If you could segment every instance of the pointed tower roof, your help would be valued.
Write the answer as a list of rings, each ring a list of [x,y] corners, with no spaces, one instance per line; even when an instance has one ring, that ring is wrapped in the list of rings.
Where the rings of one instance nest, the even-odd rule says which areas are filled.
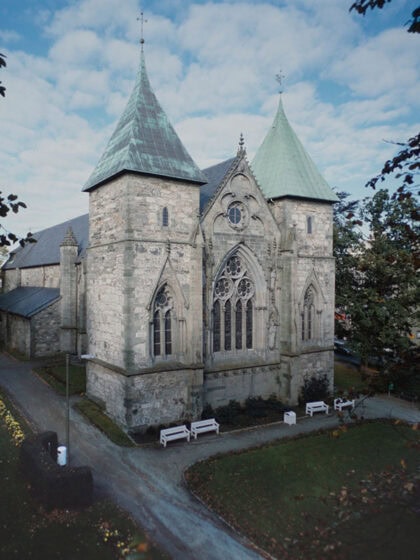
[[[266,198],[273,199],[287,196],[335,202],[338,200],[335,194],[318,170],[291,127],[284,112],[281,96],[280,97],[278,109],[272,126],[258,150],[251,164],[254,174]]]
[[[83,191],[88,191],[124,172],[130,172],[160,176],[187,181],[198,184],[206,183],[206,179],[186,150],[159,103],[150,85],[146,69],[143,48],[142,48],[138,73],[132,94],[112,136],[102,156],[84,187]]]

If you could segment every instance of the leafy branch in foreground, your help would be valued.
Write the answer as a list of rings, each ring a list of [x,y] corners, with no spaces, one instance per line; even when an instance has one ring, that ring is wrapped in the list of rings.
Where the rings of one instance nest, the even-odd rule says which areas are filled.
[[[3,196],[0,190],[0,217],[2,218],[7,217],[10,211],[16,214],[22,208],[27,208],[26,204],[18,199],[17,195],[13,194],[5,195]],[[9,246],[17,242],[23,247],[27,243],[35,243],[36,241],[33,237],[32,233],[28,233],[25,238],[18,238],[15,234],[8,231],[0,224],[0,241],[0,247]]]
[[[386,180],[387,176],[394,174],[396,179],[402,179],[402,183],[394,195],[394,199],[398,197],[400,200],[411,196],[411,191],[420,187],[415,182],[415,178],[420,170],[420,133],[410,139],[404,144],[400,143],[396,144],[404,147],[396,156],[385,163],[380,173],[368,181],[365,186],[375,189],[379,181],[382,182]]]
[[[351,6],[349,10],[350,11],[354,10],[358,13],[364,16],[368,10],[368,8],[372,10],[376,8],[381,9],[387,4],[391,2],[391,0],[356,0]],[[411,24],[406,32],[413,33],[420,33],[420,6],[412,12],[412,20],[408,20],[405,25]]]

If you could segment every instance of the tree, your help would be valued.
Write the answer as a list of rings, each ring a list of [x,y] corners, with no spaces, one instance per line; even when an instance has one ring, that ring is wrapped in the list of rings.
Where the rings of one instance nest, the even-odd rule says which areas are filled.
[[[357,266],[357,261],[360,250],[362,239],[362,234],[359,227],[362,223],[357,217],[359,206],[359,201],[348,201],[349,193],[341,192],[336,192],[339,202],[334,205],[333,234],[333,253],[336,261],[335,298],[335,304],[337,309],[342,313],[348,313],[348,303],[351,299],[354,291],[353,280],[353,276]],[[348,326],[347,322],[337,320],[335,326],[335,332],[338,337],[349,336],[347,330]]]
[[[352,342],[365,362],[372,355],[380,358],[383,372],[386,372],[397,356],[403,354],[411,345],[409,337],[413,323],[419,320],[418,304],[420,293],[417,273],[419,268],[419,227],[415,219],[419,211],[416,197],[393,197],[387,190],[381,189],[370,199],[366,199],[360,210],[360,217],[369,228],[369,236],[357,258],[356,266],[348,273],[352,279],[353,291],[347,302],[351,315],[351,330]]]
[[[26,208],[26,204],[18,199],[16,194],[2,195],[2,191],[0,191],[0,218],[6,218],[10,211],[17,213],[22,208]],[[1,223],[0,226],[0,247],[10,246],[17,242],[23,247],[27,242],[32,243],[36,242],[31,233],[28,233],[25,238],[19,238],[13,233],[5,229]],[[0,53],[0,68],[6,67],[5,55]],[[4,97],[6,88],[0,84],[0,95]]]
[[[0,53],[0,68],[5,67],[6,65],[6,59],[5,61],[6,56]],[[4,97],[5,97],[5,92],[6,88],[5,87],[1,85],[2,82],[0,81],[0,95]]]
[[[356,0],[351,6],[349,11],[355,10],[360,14],[365,15],[368,9],[372,10],[377,8],[381,9],[387,4],[391,2],[391,0]],[[405,25],[410,24],[410,25],[407,31],[410,33],[420,33],[420,6],[412,12],[412,20],[408,20]]]
[[[415,181],[420,169],[420,133],[411,138],[405,143],[395,143],[403,148],[395,157],[385,163],[380,173],[368,181],[365,186],[376,189],[378,182],[383,182],[390,176],[394,175],[394,178],[402,182],[396,191],[393,196],[401,198],[410,197],[419,186]]]

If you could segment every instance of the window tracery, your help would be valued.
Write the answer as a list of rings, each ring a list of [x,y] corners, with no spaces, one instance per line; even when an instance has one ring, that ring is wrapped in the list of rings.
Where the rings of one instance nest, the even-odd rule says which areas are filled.
[[[167,356],[173,354],[173,346],[172,342],[173,330],[173,298],[167,285],[164,285],[159,291],[155,298],[153,310],[153,356]]]
[[[249,349],[253,348],[253,321],[255,288],[253,280],[249,276],[244,261],[236,254],[229,258],[224,268],[216,281],[213,298],[213,352]]]

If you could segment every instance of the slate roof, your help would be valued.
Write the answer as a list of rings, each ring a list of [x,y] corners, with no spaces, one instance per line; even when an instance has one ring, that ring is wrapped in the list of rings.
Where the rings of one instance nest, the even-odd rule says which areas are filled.
[[[131,97],[103,154],[83,189],[87,191],[99,186],[106,181],[125,172],[132,172],[167,177],[201,184],[207,182],[202,173],[186,150],[159,103],[150,85],[146,69],[143,50],[141,52],[141,59],[136,81]]]
[[[200,187],[200,211],[202,212],[215,193],[219,185],[237,158],[233,157],[220,163],[207,168],[203,170],[203,173],[206,177],[208,182]]]
[[[273,124],[256,154],[251,164],[251,168],[263,192],[267,199],[274,199],[288,196],[334,202],[338,201],[337,197],[320,173],[293,130],[288,121],[283,108],[282,101],[280,96],[278,109]]]
[[[60,298],[60,290],[56,288],[28,287],[19,287],[4,294],[0,295],[0,310],[4,311],[24,317],[29,318],[38,313],[49,306]]]
[[[84,256],[89,240],[89,216],[86,214],[65,222],[37,232],[33,236],[37,241],[37,243],[27,244],[22,248],[20,247],[13,252],[2,268],[6,269],[24,268],[36,266],[58,264],[60,261],[60,245],[63,241],[70,226],[78,245],[78,261]]]

